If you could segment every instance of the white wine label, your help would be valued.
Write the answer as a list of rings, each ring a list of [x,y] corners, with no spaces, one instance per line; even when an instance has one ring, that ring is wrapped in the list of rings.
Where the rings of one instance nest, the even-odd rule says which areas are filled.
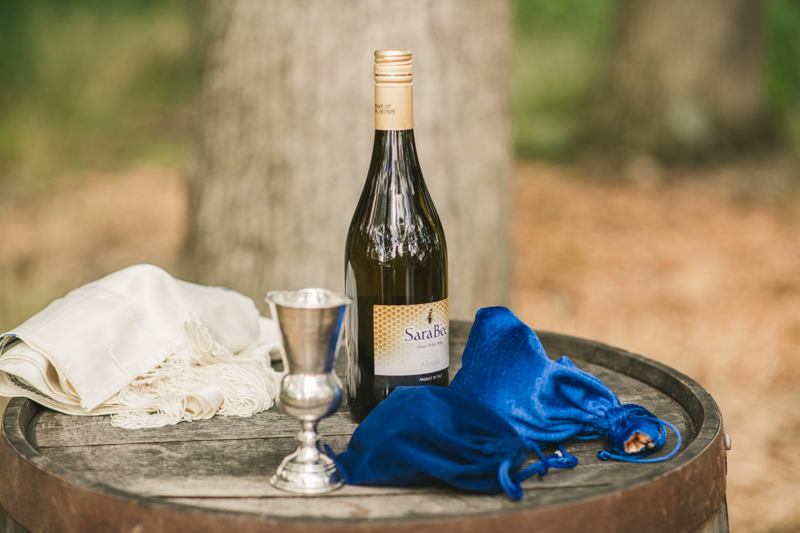
[[[380,381],[387,381],[386,386],[392,386],[423,384],[441,377],[449,366],[449,299],[426,304],[408,305],[375,305],[373,309],[374,329],[374,360],[376,384]],[[404,377],[409,379],[378,380],[378,376]]]

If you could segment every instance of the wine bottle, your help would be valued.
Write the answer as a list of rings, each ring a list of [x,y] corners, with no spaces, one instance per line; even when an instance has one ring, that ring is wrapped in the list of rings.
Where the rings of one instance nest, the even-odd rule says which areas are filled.
[[[449,339],[448,262],[444,232],[422,175],[417,156],[413,131],[411,51],[389,50],[375,52],[375,138],[368,175],[347,236],[345,255],[345,291],[353,300],[346,322],[347,350],[347,395],[351,416],[359,422],[398,386],[433,385],[448,386]]]

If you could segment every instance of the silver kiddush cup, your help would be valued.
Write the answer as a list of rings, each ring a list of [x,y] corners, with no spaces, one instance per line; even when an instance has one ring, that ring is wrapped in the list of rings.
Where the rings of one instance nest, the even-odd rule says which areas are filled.
[[[292,291],[272,291],[267,294],[266,300],[281,331],[284,371],[288,372],[282,380],[277,404],[284,413],[300,421],[303,429],[296,437],[300,445],[295,452],[284,458],[270,482],[274,487],[290,492],[304,494],[318,494],[334,490],[344,484],[343,476],[332,459],[320,449],[316,426],[319,420],[334,413],[342,403],[342,383],[333,371],[345,310],[353,301],[344,294],[324,289],[310,288]]]

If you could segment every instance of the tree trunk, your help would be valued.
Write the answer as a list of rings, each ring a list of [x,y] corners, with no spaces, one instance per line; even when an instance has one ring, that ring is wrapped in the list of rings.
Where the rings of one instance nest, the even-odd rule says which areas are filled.
[[[370,0],[236,0],[206,3],[206,70],[201,108],[199,144],[189,174],[190,211],[189,228],[183,259],[183,274],[190,280],[234,288],[261,302],[267,290],[313,286],[343,290],[345,237],[368,170],[374,132],[373,51],[382,48],[407,48],[413,51],[415,94],[415,132],[421,166],[445,230],[450,258],[451,307],[453,318],[472,317],[479,306],[507,303],[510,278],[509,197],[511,162],[507,98],[511,31],[509,2],[473,0],[396,0],[377,2]]]
[[[766,141],[770,135],[762,83],[762,61],[764,0],[621,0],[611,56],[592,102],[589,138],[604,149],[627,157],[646,154],[668,161],[699,159],[724,156],[735,150],[748,148]]]

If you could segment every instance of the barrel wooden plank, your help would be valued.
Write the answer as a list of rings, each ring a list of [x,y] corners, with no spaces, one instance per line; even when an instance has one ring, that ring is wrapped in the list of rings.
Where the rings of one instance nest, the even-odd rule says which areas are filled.
[[[274,410],[265,411],[249,418],[229,417],[222,425],[218,419],[199,421],[184,425],[179,432],[172,426],[134,430],[116,428],[110,425],[107,417],[71,417],[49,410],[43,410],[37,415],[28,432],[28,439],[35,448],[44,448],[66,446],[126,444],[196,440],[242,440],[250,438],[294,437],[298,430],[298,422]],[[617,395],[623,403],[647,404],[665,414],[677,417],[681,423],[685,423],[694,431],[689,416],[681,406],[659,390],[651,388],[643,388],[640,381],[597,365],[578,360],[574,360],[578,366],[603,380]],[[321,435],[351,435],[357,425],[351,420],[345,407],[330,417],[320,422],[319,428]]]
[[[62,447],[45,450],[44,455],[86,479],[96,480],[121,490],[130,490],[131,486],[137,486],[136,492],[147,496],[170,497],[208,495],[234,497],[253,496],[282,498],[290,495],[274,488],[267,482],[283,457],[295,450],[296,444],[293,438],[255,439],[243,441],[201,441],[108,446]],[[530,478],[523,484],[523,488],[567,486],[608,485],[621,478],[631,478],[631,465],[619,462],[604,462],[595,457],[600,448],[599,442],[574,442],[566,448],[578,457],[582,468],[550,471],[546,476]],[[357,487],[345,487],[335,495],[379,493],[388,489]],[[339,436],[325,439],[336,452],[345,449],[348,438]],[[647,477],[652,469],[652,465],[643,465],[636,474]],[[240,478],[248,483],[238,484]],[[565,494],[566,501],[574,499]],[[426,491],[421,487],[415,491]]]
[[[226,418],[222,424],[219,419],[202,420],[184,424],[179,432],[174,426],[133,430],[117,428],[110,425],[107,417],[67,417],[50,410],[44,410],[38,414],[28,433],[29,442],[36,448],[45,448],[65,446],[91,446],[146,443],[159,443],[193,441],[262,439],[276,437],[294,437],[298,431],[298,422],[281,414],[275,408],[247,418],[233,417]],[[345,409],[319,422],[320,433],[327,435],[351,435],[355,426]]]
[[[16,494],[0,482],[0,504],[30,531],[84,531],[88,525],[105,524],[107,530],[173,531],[181,528],[199,531],[333,531],[488,531],[500,528],[530,528],[539,531],[583,531],[589,519],[595,531],[728,531],[720,509],[724,508],[724,452],[720,416],[710,396],[695,382],[664,366],[627,352],[581,339],[544,333],[540,335],[551,357],[569,355],[577,365],[604,380],[623,402],[643,405],[680,428],[685,442],[679,455],[666,463],[634,464],[598,460],[596,453],[608,445],[602,440],[568,442],[567,449],[579,458],[579,466],[570,470],[552,470],[545,476],[528,479],[523,485],[526,497],[519,503],[507,497],[476,495],[438,485],[384,488],[348,486],[325,496],[302,497],[275,490],[267,481],[283,457],[294,450],[298,423],[273,410],[248,418],[219,418],[157,429],[125,430],[111,427],[107,417],[71,417],[43,409],[25,400],[13,400],[6,414],[0,448],[0,476],[18,481]],[[320,423],[322,438],[337,452],[344,450],[355,425],[343,411]],[[451,331],[452,373],[458,369],[469,325],[455,322]],[[51,494],[49,507],[31,495]],[[671,449],[675,441],[671,434],[665,449]],[[104,504],[105,514],[95,509]]]

